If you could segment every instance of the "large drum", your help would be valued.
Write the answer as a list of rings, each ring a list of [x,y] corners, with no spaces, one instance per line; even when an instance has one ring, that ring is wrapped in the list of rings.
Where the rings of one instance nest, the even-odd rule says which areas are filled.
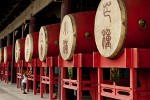
[[[12,61],[12,47],[13,46],[9,45],[5,47],[4,48],[4,63],[11,61]]]
[[[125,47],[134,48],[149,48],[150,46],[150,25],[149,27],[150,21],[150,14],[148,13],[150,9],[149,3],[150,1],[146,0],[101,0],[101,1],[97,10],[97,11],[95,19],[95,27],[94,32],[95,30],[95,39],[97,47],[100,53],[105,57],[112,58],[114,57],[120,52],[121,48]]]
[[[24,60],[25,58],[24,54],[25,52],[24,53],[25,49],[25,38],[21,38],[23,39],[17,39],[15,45],[15,61],[16,63],[21,60]]]
[[[0,63],[4,61],[4,48],[1,47],[0,50]]]
[[[64,60],[71,60],[72,57],[74,53],[92,53],[92,52],[97,50],[94,39],[94,25],[95,11],[85,11],[87,12],[82,12],[71,14],[66,15],[63,19],[61,25],[59,40],[59,47],[61,55]]]
[[[36,33],[29,34],[26,36],[25,43],[25,60],[26,62],[30,62],[33,58],[38,58],[38,43],[39,33],[38,32],[34,32]]]
[[[58,42],[59,38],[60,26],[60,24],[54,24],[50,25],[42,26],[40,29],[39,36],[38,45],[39,57],[41,61],[45,61],[47,55],[48,56],[58,56],[59,52]]]

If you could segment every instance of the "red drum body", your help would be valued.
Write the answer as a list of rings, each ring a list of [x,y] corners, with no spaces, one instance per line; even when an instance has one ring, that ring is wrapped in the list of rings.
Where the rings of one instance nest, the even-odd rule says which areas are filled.
[[[150,16],[149,12],[150,8],[150,1],[148,0],[136,0],[132,1],[130,0],[126,0],[125,5],[126,5],[127,13],[127,34],[126,36],[125,47],[147,48],[150,48],[150,25],[149,27],[150,21]]]
[[[39,57],[41,61],[45,61],[46,57],[49,56],[58,56],[59,52],[58,42],[59,38],[60,26],[60,24],[54,24],[50,25],[42,26],[40,29],[39,36],[38,45]]]
[[[27,35],[25,41],[25,60],[26,62],[30,62],[33,58],[38,58],[38,42],[37,42],[39,37],[39,33],[37,32],[33,32],[35,33],[29,34]]]
[[[129,0],[112,0],[114,1],[108,0],[101,0],[101,1],[97,10],[97,11],[95,19],[95,30],[94,28],[95,38],[96,44],[99,51],[104,57],[112,58],[114,57],[120,52],[121,48],[125,47],[128,48],[150,48],[150,33],[149,35],[150,29],[150,25],[149,27],[150,21],[150,17],[149,19],[150,14],[148,13],[150,8],[149,3],[150,1],[146,0],[133,0],[135,1]]]
[[[72,57],[74,53],[92,53],[93,51],[97,51],[97,50],[94,39],[94,25],[95,11],[87,11],[85,12],[81,12],[77,13],[69,14],[64,17],[62,22],[61,25],[59,40],[59,47],[61,55],[64,60],[70,60]]]
[[[21,60],[24,60],[25,58],[24,53],[25,55],[25,38],[21,38],[23,39],[17,39],[15,45],[15,61],[16,63]]]
[[[0,48],[0,63],[4,61],[4,48]]]
[[[12,61],[12,46],[10,45],[5,47],[4,48],[4,63],[9,62],[7,61]]]

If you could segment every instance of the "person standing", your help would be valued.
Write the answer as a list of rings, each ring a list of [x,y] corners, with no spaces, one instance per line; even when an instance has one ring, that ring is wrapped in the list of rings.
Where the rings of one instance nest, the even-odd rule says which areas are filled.
[[[23,94],[27,94],[27,92],[25,92],[27,83],[27,78],[29,74],[30,76],[31,72],[30,70],[28,74],[27,71],[24,71],[23,74],[23,78],[21,84],[22,84]]]

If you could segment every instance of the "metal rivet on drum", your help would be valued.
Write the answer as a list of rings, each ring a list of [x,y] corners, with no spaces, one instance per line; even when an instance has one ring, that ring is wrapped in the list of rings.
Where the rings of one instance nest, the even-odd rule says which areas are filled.
[[[87,32],[85,34],[86,39],[91,39],[91,33]]]
[[[146,20],[142,19],[140,19],[139,22],[139,27],[143,29],[147,28],[146,27]]]
[[[59,44],[58,40],[55,40],[54,43],[55,46],[58,46]]]

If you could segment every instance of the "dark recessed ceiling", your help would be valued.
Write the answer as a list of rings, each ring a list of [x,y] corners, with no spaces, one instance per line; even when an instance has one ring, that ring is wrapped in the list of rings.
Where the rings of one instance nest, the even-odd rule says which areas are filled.
[[[9,24],[19,15],[20,15],[20,13],[28,7],[31,2],[32,1],[34,0],[0,0],[0,31],[1,31]]]

